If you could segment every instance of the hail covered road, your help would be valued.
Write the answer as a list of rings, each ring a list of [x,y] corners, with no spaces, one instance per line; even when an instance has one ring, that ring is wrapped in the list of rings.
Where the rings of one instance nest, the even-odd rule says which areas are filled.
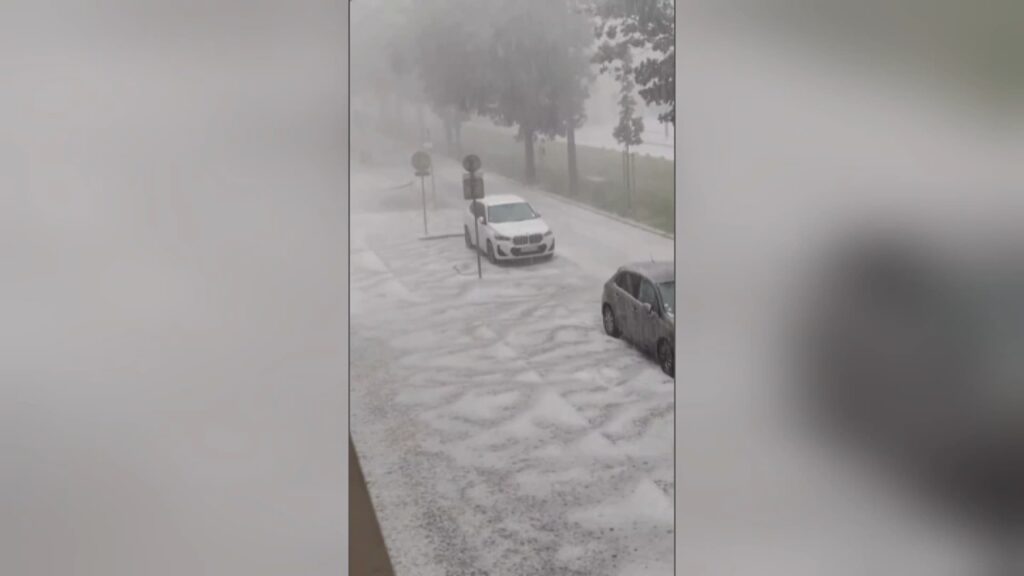
[[[483,280],[477,279],[475,255],[465,247],[461,236],[423,241],[419,185],[400,187],[412,179],[404,149],[380,149],[369,164],[352,166],[352,433],[397,574],[578,574],[582,575],[671,574],[673,554],[673,438],[674,384],[654,363],[627,344],[603,335],[599,312],[602,282],[620,265],[628,261],[673,258],[672,240],[563,202],[488,174],[487,193],[516,193],[527,197],[557,233],[555,259],[530,265],[493,266],[484,260]],[[461,233],[461,167],[437,160],[437,198],[429,214],[430,234]]]

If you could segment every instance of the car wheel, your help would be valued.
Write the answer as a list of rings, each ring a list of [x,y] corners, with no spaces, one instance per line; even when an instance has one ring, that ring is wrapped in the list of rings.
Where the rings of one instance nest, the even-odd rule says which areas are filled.
[[[659,363],[664,373],[670,376],[674,377],[674,349],[668,340],[661,340],[658,344],[657,350]]]
[[[471,249],[473,248],[471,235],[467,227],[464,227],[464,236],[465,244],[467,248]]]
[[[489,261],[493,264],[497,265],[497,259],[494,251],[493,246],[489,239],[487,242],[487,254]]]
[[[610,336],[617,338],[620,336],[619,328],[616,323],[613,311],[610,305],[603,305],[602,314],[602,319],[605,332]]]

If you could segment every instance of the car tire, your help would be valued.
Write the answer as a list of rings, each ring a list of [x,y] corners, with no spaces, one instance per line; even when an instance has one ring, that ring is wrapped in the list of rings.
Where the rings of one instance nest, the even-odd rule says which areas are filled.
[[[658,342],[657,351],[657,357],[660,365],[664,373],[674,378],[674,351],[673,347],[668,340],[663,339]]]
[[[615,319],[614,313],[610,305],[605,304],[602,309],[602,321],[606,334],[617,339],[621,333]]]
[[[497,265],[497,260],[493,246],[489,239],[487,242],[487,256],[489,261],[493,264]]]
[[[465,245],[467,249],[473,249],[472,238],[469,231],[467,227],[464,227],[464,235]]]

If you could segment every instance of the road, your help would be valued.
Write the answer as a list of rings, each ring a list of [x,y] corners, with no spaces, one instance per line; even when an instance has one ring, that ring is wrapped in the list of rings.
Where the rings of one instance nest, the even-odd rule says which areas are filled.
[[[619,265],[632,260],[672,259],[672,240],[566,203],[492,175],[485,175],[488,194],[518,193],[529,199],[557,233],[558,248],[554,260],[528,265],[493,266],[484,260],[483,280],[477,279],[475,256],[461,238],[461,169],[455,162],[438,162],[436,206],[429,213],[431,234],[456,233],[455,237],[421,241],[420,185],[396,189],[410,180],[406,149],[377,152],[374,167],[354,166],[352,194],[352,433],[397,575],[497,574],[664,575],[672,573],[674,381],[662,374],[654,362],[626,344],[603,335],[599,313],[601,285]]]

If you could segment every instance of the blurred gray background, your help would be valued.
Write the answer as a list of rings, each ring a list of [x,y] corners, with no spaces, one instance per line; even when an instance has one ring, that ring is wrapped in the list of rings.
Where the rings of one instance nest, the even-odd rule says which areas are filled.
[[[181,2],[120,0],[43,3],[13,0],[0,9],[0,574],[170,574],[339,574],[345,572],[347,533],[347,2]]]
[[[945,270],[965,291],[1020,275],[1021,224],[1024,220],[1024,36],[1024,3],[998,0],[967,2],[912,0],[690,0],[678,3],[676,236],[678,281],[676,435],[676,569],[683,574],[829,575],[836,574],[961,575],[1024,574],[1022,535],[949,513],[956,503],[927,495],[921,483],[904,482],[895,468],[904,463],[857,451],[809,424],[796,368],[807,351],[795,336],[816,292],[821,296],[831,252],[849,242],[882,238],[880,231],[919,240],[920,261],[963,253],[964,268]],[[891,395],[880,391],[864,418],[897,413],[878,445],[905,443],[912,424],[927,421],[935,439],[948,428],[971,433],[998,426],[1009,444],[1003,465],[1020,471],[1023,430],[986,414],[1024,413],[1024,370],[1007,360],[1002,367],[980,358],[971,370],[1000,372],[1006,388],[993,397],[980,379],[958,379],[945,388],[934,379],[914,387],[894,374]],[[927,324],[915,326],[921,334],[960,343],[951,351],[972,354],[979,349],[1024,358],[1024,349],[1012,328],[984,342],[964,329],[937,334]],[[897,356],[921,339],[880,327],[866,337]],[[1006,301],[986,303],[1011,323],[1024,295],[1019,285],[1004,283]],[[971,458],[972,444],[928,446],[940,455]],[[953,407],[945,420],[927,420],[933,406]],[[981,314],[956,308],[938,313]]]

